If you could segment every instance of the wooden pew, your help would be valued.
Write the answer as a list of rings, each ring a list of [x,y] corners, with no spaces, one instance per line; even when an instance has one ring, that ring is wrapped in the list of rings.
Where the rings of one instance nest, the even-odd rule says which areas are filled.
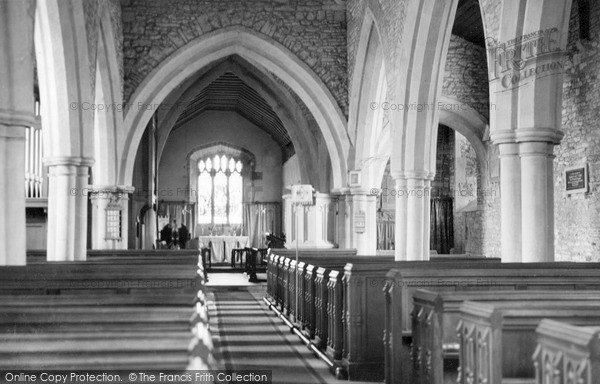
[[[568,292],[558,291],[488,291],[470,292],[466,291],[450,292],[434,292],[426,290],[418,290],[413,294],[414,306],[412,314],[412,345],[410,359],[413,364],[412,369],[408,369],[407,377],[411,377],[411,382],[419,384],[442,384],[444,380],[444,359],[450,357],[458,359],[458,338],[456,334],[456,330],[460,321],[460,307],[464,301],[470,301],[485,302],[492,305],[501,303],[514,302],[550,302],[554,303],[593,302],[600,304],[600,291],[572,291]]]
[[[477,383],[499,384],[504,383],[535,383],[535,373],[532,358],[536,348],[536,328],[544,317],[581,326],[593,326],[600,323],[600,305],[596,302],[581,302],[575,301],[571,303],[561,302],[509,302],[493,305],[467,301],[461,305],[461,320],[458,328],[460,347],[459,359],[460,365],[458,382],[462,384]]]
[[[342,353],[344,328],[342,323],[344,319],[343,313],[343,302],[337,303],[327,297],[335,297],[342,298],[344,286],[340,283],[345,265],[350,262],[357,264],[376,264],[393,262],[393,258],[389,256],[378,256],[374,257],[354,256],[344,253],[342,257],[337,253],[325,253],[321,255],[314,253],[303,254],[297,268],[295,260],[289,257],[272,255],[269,260],[268,277],[271,281],[270,290],[273,302],[285,313],[297,320],[299,325],[306,330],[306,335],[310,338],[315,338],[315,343],[319,346],[327,349],[332,358],[339,359]],[[487,259],[458,256],[455,260],[445,256],[432,259],[440,262],[487,263],[499,263],[499,258]],[[298,293],[294,290],[296,275],[300,276]],[[332,279],[329,274],[333,271],[337,271]],[[296,295],[298,299],[299,307],[296,311]]]
[[[157,262],[172,263],[181,260],[186,260],[191,259],[197,262],[199,259],[199,250],[176,250],[159,249],[155,250],[87,250],[87,257],[86,262],[93,261],[122,260],[152,260]],[[34,263],[46,263],[46,250],[27,250],[27,264]]]
[[[341,272],[347,262],[364,263],[391,261],[390,257],[335,256],[331,254],[327,257],[304,256],[297,267],[296,260],[280,256],[279,263],[283,267],[274,273],[280,275],[278,292],[282,295],[274,300],[281,306],[281,310],[285,313],[300,326],[307,329],[307,335],[311,338],[316,338],[316,344],[326,347],[327,342],[328,310],[332,302],[328,301],[329,293],[335,291],[335,286],[330,286],[330,272],[335,271]],[[295,281],[298,275],[299,280],[298,292],[296,292]],[[298,309],[296,309],[296,296],[298,300]],[[336,307],[341,307],[341,302]]]
[[[344,362],[348,367],[350,376],[367,374],[376,375],[381,373],[385,364],[388,382],[402,374],[402,368],[394,362],[399,360],[402,348],[402,337],[397,335],[410,334],[410,314],[412,310],[411,294],[416,289],[426,287],[433,290],[450,291],[461,290],[522,289],[532,289],[560,289],[569,285],[573,288],[584,288],[587,283],[599,290],[600,269],[597,264],[594,272],[594,265],[583,265],[575,263],[553,263],[541,265],[521,264],[506,264],[490,262],[462,261],[454,262],[427,262],[399,262],[394,266],[382,264],[378,265],[357,265],[354,272],[356,279],[352,283],[351,272],[346,267],[345,285],[354,292],[346,296],[352,298],[354,302],[348,302],[345,319],[355,319],[346,324],[344,347]],[[403,278],[395,278],[393,274],[386,278],[386,269],[400,268],[404,273]],[[381,285],[385,285],[386,296],[380,296]],[[537,273],[538,269],[544,267],[541,275]],[[382,344],[381,335],[385,336]]]
[[[183,369],[187,366],[210,368],[212,366],[205,296],[202,291],[203,273],[197,254],[189,251],[165,261],[163,256],[156,254],[147,255],[130,253],[98,256],[85,262],[48,263],[41,259],[25,267],[0,267],[0,292],[8,293],[12,296],[0,296],[0,354],[0,368],[13,368],[97,369],[104,368]],[[15,291],[27,293],[14,297]]]
[[[296,249],[273,249],[267,257],[267,274],[268,284],[267,284],[269,296],[280,305],[283,293],[283,275],[284,261],[288,259],[291,260],[296,260]],[[356,256],[356,250],[352,249],[303,249],[298,251],[299,261],[308,261],[308,259],[316,260],[323,259],[333,259],[342,260],[351,256]],[[271,286],[269,280],[273,282]],[[269,292],[269,285],[271,289]]]
[[[98,332],[7,334],[0,334],[0,369],[7,369],[155,369],[159,367],[163,369],[184,369],[189,360],[188,346],[191,338],[190,332],[169,332],[163,331],[155,333],[140,333],[136,334],[119,332]]]
[[[326,252],[320,255],[315,252],[310,252],[300,255],[298,264],[301,269],[296,269],[295,257],[274,255],[270,255],[268,270],[268,278],[273,282],[268,285],[268,293],[284,313],[295,315],[296,312],[294,295],[298,295],[301,298],[304,293],[306,287],[310,285],[308,282],[303,283],[300,279],[300,292],[295,293],[295,285],[296,273],[300,276],[304,275],[306,270],[309,265],[313,264],[318,267],[322,266],[334,270],[342,270],[347,263],[368,263],[393,262],[393,257],[389,256],[375,256],[371,257],[361,256],[356,256],[354,250],[350,250],[353,252]],[[499,258],[472,258],[458,257],[454,259],[445,256],[440,258],[434,257],[431,261],[446,261],[453,262],[462,261],[485,262],[499,262]],[[327,284],[327,278],[325,275],[324,284]]]
[[[548,319],[542,319],[536,330],[537,336],[537,347],[533,357],[536,380],[536,384],[543,384],[547,383],[556,384],[584,383],[593,384],[600,384],[600,322],[594,327],[580,327]]]
[[[411,336],[412,296],[417,289],[424,288],[431,291],[446,292],[456,291],[517,290],[600,290],[600,263],[503,263],[496,266],[486,264],[485,269],[469,267],[461,269],[451,269],[437,270],[429,268],[421,268],[391,269],[388,274],[384,289],[385,301],[385,330],[384,337],[386,377],[386,383],[396,383],[404,375],[410,375],[410,371],[402,366],[404,356],[409,356],[406,347],[403,347],[403,338],[397,335]],[[402,382],[411,382],[410,376],[404,378]]]
[[[201,269],[193,264],[142,264],[135,262],[123,261],[116,263],[71,262],[42,264],[33,264],[22,267],[1,267],[0,272],[0,293],[27,293],[36,291],[41,294],[54,293],[63,293],[84,290],[102,290],[115,292],[122,291],[140,291],[156,289],[163,289],[186,290],[192,294],[197,291],[203,280]]]

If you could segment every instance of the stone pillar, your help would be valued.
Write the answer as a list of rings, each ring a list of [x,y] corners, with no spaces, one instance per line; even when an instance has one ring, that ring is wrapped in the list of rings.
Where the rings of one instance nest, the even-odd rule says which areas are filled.
[[[25,128],[34,125],[35,120],[33,111],[34,101],[33,37],[35,2],[30,0],[18,1],[0,0],[0,45],[4,48],[0,58],[0,82],[2,90],[0,94],[0,265],[26,265],[25,187],[25,143]]]
[[[336,207],[335,217],[336,223],[336,232],[334,241],[338,248],[349,249],[353,247],[352,242],[350,218],[350,203],[347,199],[348,194],[348,190],[344,189],[343,191],[338,191],[336,195],[337,199],[335,203]]]
[[[43,160],[48,167],[48,236],[47,261],[73,261],[86,260],[87,228],[87,184],[89,168],[92,163],[89,159],[84,159],[77,157],[52,157]]]
[[[429,238],[429,234],[430,230],[429,226],[430,220],[429,216],[430,192],[430,180],[419,178],[409,178],[407,181],[407,211],[406,215],[407,221],[406,225],[407,247],[407,260],[429,260],[430,249]]]
[[[553,144],[545,142],[525,142],[520,144],[521,168],[521,192],[522,204],[521,208],[522,252],[522,262],[549,262],[554,260],[553,246],[554,242],[553,207],[552,169],[548,170],[552,158]]]
[[[345,248],[349,248],[356,249],[359,256],[375,256],[377,249],[377,235],[376,210],[377,197],[373,195],[369,195],[366,190],[353,189],[351,194],[345,195],[344,199],[347,210],[344,215],[345,221],[344,229],[346,230],[346,243]]]
[[[145,216],[144,239],[143,249],[147,249],[148,250],[156,248],[157,240],[158,240],[157,235],[156,211],[152,208],[147,211]],[[155,204],[152,205],[155,207]]]
[[[0,265],[26,265],[26,235],[25,212],[25,190],[24,186],[25,176],[25,148],[24,141],[25,131],[23,127],[0,124]]]
[[[391,195],[396,198],[395,205],[395,235],[394,239],[395,247],[395,260],[399,261],[408,260],[407,251],[407,200],[404,196],[404,193],[407,189],[407,180],[402,176],[396,175],[392,175],[395,181],[395,194]],[[399,192],[403,192],[403,196],[399,196]]]
[[[89,186],[89,195],[92,202],[92,249],[127,249],[128,241],[128,228],[129,220],[128,216],[129,208],[129,195],[134,192],[134,187],[120,186]],[[107,210],[119,210],[121,217],[121,234],[120,238],[107,238]]]
[[[501,201],[501,241],[502,249],[501,256],[503,262],[554,262],[554,205],[553,182],[553,148],[560,140],[561,134],[556,131],[528,130],[526,135],[514,135],[513,141],[503,140],[498,143],[500,155],[501,175],[500,183]]]
[[[431,182],[429,177],[407,177],[401,176],[396,178],[396,220],[395,241],[396,245],[395,260],[429,260],[430,256],[430,184]]]
[[[76,172],[75,187],[77,191],[83,192],[75,195],[75,220],[74,253],[74,260],[79,261],[86,260],[87,250],[88,206],[88,198],[87,193],[85,193],[89,180],[89,173],[90,169],[93,164],[93,160],[84,157],[76,168]]]
[[[501,173],[500,185],[501,201],[501,260],[504,262],[522,262],[521,250],[522,249],[521,236],[521,160],[519,156],[519,151],[518,144],[512,143],[499,144],[499,150]]]

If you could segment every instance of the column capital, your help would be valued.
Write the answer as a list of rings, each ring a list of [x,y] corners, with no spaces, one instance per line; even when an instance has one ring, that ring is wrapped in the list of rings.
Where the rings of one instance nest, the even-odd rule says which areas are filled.
[[[411,179],[432,180],[435,178],[435,172],[431,172],[422,170],[415,170],[411,171],[401,171],[391,172],[391,177],[395,180],[400,179],[404,179],[406,180]]]
[[[502,142],[504,143],[499,143],[497,144],[499,152],[499,156],[500,158],[504,157],[517,156],[519,155],[519,144],[518,144],[514,142]]]
[[[552,143],[544,142],[524,142],[519,144],[519,153],[521,157],[539,156],[544,157],[553,156],[554,145]]]
[[[372,195],[373,190],[375,189],[379,190],[379,188],[359,187],[353,187],[351,188],[344,188],[344,190],[338,190],[336,194],[332,192],[332,195],[345,196],[361,196],[359,195],[367,196]]]
[[[84,166],[89,167],[94,164],[94,158],[84,157],[62,156],[54,156],[52,157],[45,157],[43,160],[44,164],[50,167],[55,166]]]
[[[117,193],[130,194],[134,193],[135,187],[131,186],[119,185],[88,185],[87,189],[88,189],[89,193]]]
[[[528,142],[546,142],[558,145],[564,136],[563,132],[553,128],[539,127],[535,127],[531,128],[519,128],[515,130],[497,130],[490,133],[490,136],[492,143],[497,145],[504,144]]]
[[[4,109],[0,109],[0,124],[10,126],[29,127],[34,125],[36,121],[33,111],[16,111]]]

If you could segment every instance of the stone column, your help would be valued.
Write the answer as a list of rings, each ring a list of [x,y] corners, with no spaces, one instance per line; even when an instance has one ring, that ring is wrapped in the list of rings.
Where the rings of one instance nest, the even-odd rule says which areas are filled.
[[[129,206],[129,195],[134,192],[134,187],[122,186],[89,186],[89,195],[92,202],[92,249],[127,249],[128,241],[128,227],[129,221],[128,216]],[[106,239],[107,232],[106,223],[107,217],[106,212],[108,208],[113,209],[120,209],[121,215],[121,235],[120,239]]]
[[[345,199],[350,212],[346,212],[347,223],[346,227],[347,231],[346,236],[350,239],[348,248],[353,248],[357,250],[357,255],[364,256],[375,256],[377,249],[377,236],[376,209],[377,197],[373,195],[369,195],[367,190],[353,189],[350,195],[346,195]]]
[[[87,183],[89,172],[89,168],[92,163],[90,159],[67,156],[63,157],[54,157],[43,159],[48,168],[48,236],[47,261],[78,261],[86,259],[87,229]]]
[[[0,94],[0,265],[26,265],[25,187],[25,143],[25,128],[34,125],[35,120],[33,111],[34,101],[33,37],[35,2],[30,0],[18,1],[0,0],[0,45],[4,48],[0,58],[0,82],[2,90]]]
[[[548,170],[552,158],[553,144],[545,142],[525,142],[520,144],[521,168],[521,191],[522,205],[521,209],[522,251],[522,262],[549,262],[554,260],[553,248],[554,238],[553,215],[552,169]]]
[[[501,202],[501,260],[504,262],[522,262],[521,223],[521,160],[519,156],[519,148],[517,143],[503,143],[499,145],[499,151],[501,174],[500,184]]]
[[[90,169],[93,164],[93,160],[88,158],[83,158],[80,163],[76,168],[76,172],[75,187],[77,191],[83,192],[75,195],[75,220],[74,253],[74,260],[79,261],[86,260],[87,251],[88,205],[88,198],[87,193],[85,193],[89,180],[89,173]]]
[[[401,176],[396,178],[396,189],[395,193],[396,197],[396,245],[395,260],[429,260],[430,256],[430,184],[431,182],[429,177],[409,177]]]
[[[352,241],[350,219],[350,203],[347,198],[349,192],[348,188],[337,192],[335,197],[337,198],[335,203],[336,209],[335,216],[336,223],[335,228],[336,226],[335,242],[338,248],[347,249],[352,248]]]
[[[395,247],[395,260],[399,261],[408,260],[407,251],[407,200],[405,196],[405,192],[407,189],[407,181],[402,175],[392,175],[395,181],[395,190],[392,196],[396,198],[395,205],[395,235],[394,239]],[[398,195],[401,191],[402,195]]]
[[[407,260],[429,260],[430,247],[429,240],[429,234],[430,230],[429,226],[430,220],[429,216],[430,192],[430,181],[422,178],[409,178],[407,181],[407,211],[406,215],[407,219],[406,229],[407,243]]]
[[[25,148],[24,141],[25,131],[23,127],[0,124],[0,265],[26,265],[26,235],[25,212],[25,190],[24,186],[25,176]]]

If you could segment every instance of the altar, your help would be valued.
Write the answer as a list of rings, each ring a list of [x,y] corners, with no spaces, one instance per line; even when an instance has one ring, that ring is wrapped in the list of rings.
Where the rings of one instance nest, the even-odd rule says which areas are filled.
[[[198,236],[199,248],[210,247],[211,251],[211,263],[231,263],[231,250],[235,248],[243,248],[249,245],[249,236]]]

